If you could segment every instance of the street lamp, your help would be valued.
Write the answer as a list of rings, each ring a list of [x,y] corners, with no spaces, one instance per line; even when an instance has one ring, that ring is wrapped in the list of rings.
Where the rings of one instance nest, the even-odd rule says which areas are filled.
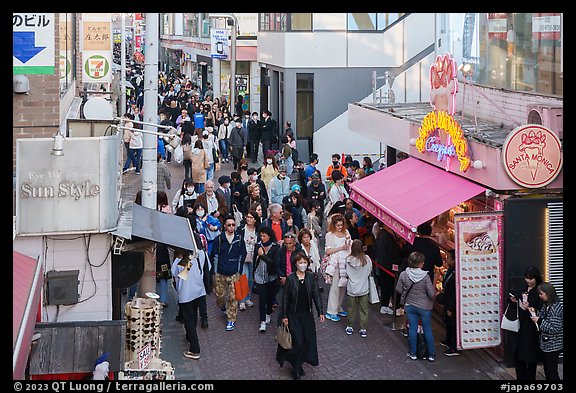
[[[214,13],[209,15],[209,18],[213,19],[224,18],[228,19],[228,24],[232,23],[233,29],[231,36],[231,75],[230,98],[230,111],[233,115],[235,109],[236,89],[236,85],[235,81],[236,75],[236,42],[238,21],[236,17],[233,13]]]

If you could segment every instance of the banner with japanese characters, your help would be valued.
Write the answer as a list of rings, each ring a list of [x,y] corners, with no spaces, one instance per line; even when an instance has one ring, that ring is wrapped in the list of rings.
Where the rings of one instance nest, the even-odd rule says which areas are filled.
[[[82,25],[81,27],[82,37],[80,41],[82,54],[82,80],[84,83],[89,82],[97,83],[100,88],[109,88],[112,81],[112,54],[113,44],[111,13],[82,13]]]

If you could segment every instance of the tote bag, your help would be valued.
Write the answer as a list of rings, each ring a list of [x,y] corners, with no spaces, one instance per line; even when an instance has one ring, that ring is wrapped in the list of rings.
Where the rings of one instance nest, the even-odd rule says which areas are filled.
[[[369,277],[369,303],[372,304],[379,303],[380,301],[377,289],[374,278],[371,274]]]
[[[520,327],[520,323],[518,309],[518,303],[516,303],[516,319],[512,320],[507,317],[507,313],[510,302],[507,306],[502,318],[501,327],[501,329],[507,330],[509,331],[518,332]]]
[[[275,338],[279,345],[283,348],[289,350],[287,349],[292,349],[292,338],[289,330],[288,325],[283,324],[277,328],[277,332]]]
[[[243,300],[247,295],[249,292],[248,280],[246,274],[242,274],[236,282],[234,282],[235,292],[235,299],[239,301]]]

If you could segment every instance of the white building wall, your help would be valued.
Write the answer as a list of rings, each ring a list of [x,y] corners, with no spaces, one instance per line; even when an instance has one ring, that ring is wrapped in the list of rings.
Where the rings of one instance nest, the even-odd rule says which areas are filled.
[[[341,30],[345,31],[347,27],[347,13],[314,13],[312,18],[313,28],[314,31],[325,30]]]
[[[95,321],[112,319],[112,288],[111,255],[112,237],[107,234],[92,234],[87,236],[69,235],[63,235],[16,237],[13,243],[14,250],[33,258],[40,258],[45,274],[50,271],[79,270],[79,277],[78,292],[80,296],[80,303],[68,306],[64,305],[54,306],[42,305],[42,322]],[[43,293],[43,301],[47,302],[45,287]],[[89,239],[89,249],[87,253],[88,241]]]
[[[347,44],[346,40],[347,34],[343,31],[329,31],[320,33],[310,32],[292,33],[286,34],[285,45],[285,68],[334,68],[347,66],[346,57],[346,50]]]
[[[404,61],[402,48],[403,36],[403,22],[399,22],[384,33],[380,32],[376,33],[348,33],[348,67],[397,67],[402,65]]]

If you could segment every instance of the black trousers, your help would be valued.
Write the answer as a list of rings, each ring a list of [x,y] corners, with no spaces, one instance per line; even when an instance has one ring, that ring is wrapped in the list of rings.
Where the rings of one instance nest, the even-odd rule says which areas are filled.
[[[394,287],[395,278],[389,275],[380,269],[378,272],[378,282],[380,287],[381,295],[381,306],[388,307],[390,300],[394,293],[395,288]]]
[[[457,349],[456,326],[456,317],[455,313],[452,313],[452,316],[448,317],[446,314],[444,321],[446,330],[446,343],[450,349],[455,350]]]
[[[197,332],[196,330],[197,326],[197,319],[199,307],[202,298],[205,304],[205,295],[188,302],[179,304],[182,315],[184,319],[184,323],[186,335],[186,338],[189,343],[189,351],[195,353],[200,353],[200,347]]]
[[[544,356],[544,360],[543,363],[545,375],[546,380],[560,380],[558,369],[559,359],[559,355],[561,352],[561,350],[557,351],[551,352],[543,352]]]
[[[256,163],[258,158],[259,148],[260,140],[255,140],[257,141],[249,141],[248,144],[247,148],[247,152],[251,158],[252,162],[252,163]]]

